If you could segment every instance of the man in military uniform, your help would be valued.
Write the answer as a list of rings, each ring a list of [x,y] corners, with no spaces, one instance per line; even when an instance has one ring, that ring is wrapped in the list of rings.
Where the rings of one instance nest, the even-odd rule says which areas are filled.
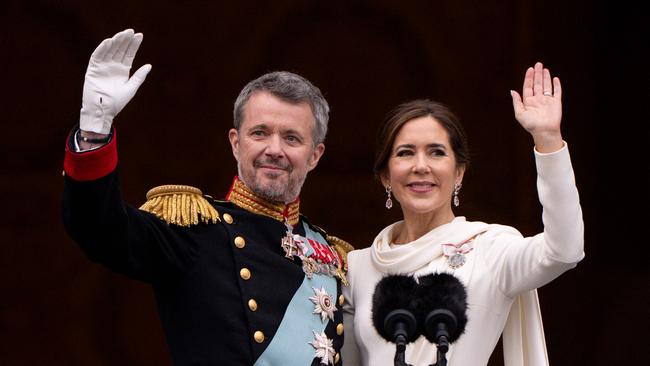
[[[270,73],[250,82],[238,96],[234,110],[234,128],[228,132],[232,150],[238,164],[238,173],[225,200],[214,200],[192,186],[161,186],[148,191],[145,205],[136,210],[123,202],[118,178],[117,136],[112,124],[113,118],[131,99],[152,67],[146,64],[129,77],[131,65],[143,36],[129,29],[103,41],[91,56],[85,80],[79,126],[73,129],[68,140],[64,165],[65,177],[63,212],[66,229],[91,260],[102,263],[112,270],[152,284],[160,316],[174,362],[180,365],[339,365],[343,335],[341,286],[345,285],[346,253],[352,247],[309,223],[299,210],[299,193],[308,172],[315,168],[323,153],[329,108],[320,91],[304,78],[288,72]]]

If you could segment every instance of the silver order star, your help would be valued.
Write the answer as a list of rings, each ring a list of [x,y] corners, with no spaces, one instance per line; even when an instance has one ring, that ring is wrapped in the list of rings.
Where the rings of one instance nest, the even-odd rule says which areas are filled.
[[[321,360],[321,364],[329,365],[334,363],[334,356],[335,352],[333,346],[333,340],[327,338],[324,332],[318,333],[314,331],[315,340],[309,343],[315,348],[315,357],[319,357]]]
[[[332,298],[322,286],[320,289],[312,288],[315,294],[315,295],[309,298],[315,305],[313,313],[316,314],[320,314],[322,323],[328,318],[333,320],[334,315],[334,311],[337,311],[335,303]]]

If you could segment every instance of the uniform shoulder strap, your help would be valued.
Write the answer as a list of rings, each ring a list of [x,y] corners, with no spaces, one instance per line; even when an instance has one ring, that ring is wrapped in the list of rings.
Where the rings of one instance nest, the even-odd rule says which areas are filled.
[[[355,249],[350,243],[335,236],[330,235],[326,235],[326,239],[330,245],[332,245],[341,257],[343,260],[344,267],[347,271],[347,253]]]
[[[216,223],[221,221],[218,212],[208,201],[203,195],[200,189],[191,186],[183,185],[164,185],[151,188],[146,195],[147,200],[139,209],[151,213],[167,223],[180,226],[187,227],[201,223]]]

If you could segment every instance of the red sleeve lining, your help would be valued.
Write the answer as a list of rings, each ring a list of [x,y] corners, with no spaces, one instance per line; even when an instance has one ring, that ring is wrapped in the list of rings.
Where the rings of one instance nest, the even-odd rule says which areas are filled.
[[[112,173],[116,168],[118,159],[116,143],[116,131],[113,129],[113,135],[110,141],[105,145],[95,150],[83,152],[76,152],[70,149],[75,143],[69,140],[74,138],[75,129],[69,134],[66,148],[64,162],[64,173],[73,179],[80,181],[86,181],[98,179]]]

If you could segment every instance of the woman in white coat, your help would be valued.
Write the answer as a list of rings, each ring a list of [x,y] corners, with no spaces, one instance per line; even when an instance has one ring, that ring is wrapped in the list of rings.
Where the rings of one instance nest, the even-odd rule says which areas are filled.
[[[400,105],[389,117],[380,132],[375,170],[387,192],[387,207],[391,207],[393,198],[400,203],[404,219],[385,228],[378,234],[371,247],[349,253],[349,285],[344,291],[346,302],[344,309],[346,333],[342,357],[345,365],[392,365],[396,346],[385,341],[373,328],[371,311],[373,291],[378,281],[388,274],[410,274],[417,278],[425,274],[446,272],[458,277],[467,289],[468,321],[464,334],[448,349],[447,358],[450,366],[486,365],[501,335],[504,341],[504,357],[506,366],[527,366],[548,365],[544,336],[536,290],[575,265],[583,258],[583,226],[582,215],[567,145],[562,139],[560,127],[562,113],[560,80],[551,77],[550,71],[538,63],[526,71],[522,94],[511,91],[516,120],[532,135],[538,176],[537,180],[538,196],[543,209],[544,232],[531,237],[524,237],[512,227],[467,220],[454,215],[452,204],[458,207],[460,186],[469,160],[465,135],[456,117],[444,105],[426,100],[418,100]],[[406,347],[406,362],[415,365],[428,365],[436,363],[436,346],[421,337]]]

